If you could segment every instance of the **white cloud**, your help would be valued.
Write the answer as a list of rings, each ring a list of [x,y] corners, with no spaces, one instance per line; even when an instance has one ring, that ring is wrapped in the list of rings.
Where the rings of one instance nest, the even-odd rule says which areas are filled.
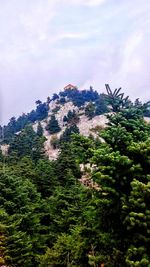
[[[94,6],[98,6],[104,3],[105,2],[107,1],[105,0],[87,0],[89,1],[85,1],[85,5],[87,5],[91,7]]]
[[[138,0],[124,0],[120,1],[112,0],[38,0],[6,0],[0,2],[0,81],[3,94],[3,98],[4,120],[13,115],[18,115],[23,111],[28,112],[33,106],[34,101],[38,98],[44,99],[55,91],[59,91],[66,83],[72,82],[79,86],[88,88],[91,84],[96,89],[104,88],[104,84],[108,82],[112,88],[121,86],[126,89],[126,93],[132,96],[140,97],[144,98],[149,96],[150,76],[149,77],[150,59],[149,51],[150,43],[150,21],[149,17],[150,9],[150,2]]]
[[[92,6],[95,7],[93,6],[98,6],[104,3],[105,2],[107,1],[105,0],[69,0],[69,3],[68,2],[68,0],[64,0],[62,1],[67,3],[67,4],[80,5],[92,7]]]
[[[138,31],[138,32],[133,33],[126,41],[125,46],[123,50],[123,56],[122,69],[122,73],[126,75],[127,73],[131,72],[133,73],[139,71],[137,70],[141,70],[141,60],[142,60],[140,56],[140,52],[143,35],[143,33]]]

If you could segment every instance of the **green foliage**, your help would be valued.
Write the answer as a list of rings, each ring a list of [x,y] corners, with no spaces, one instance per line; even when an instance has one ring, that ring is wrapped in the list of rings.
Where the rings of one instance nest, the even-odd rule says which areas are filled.
[[[36,101],[37,106],[36,108],[36,112],[35,110],[36,115],[34,119],[35,120],[42,120],[48,116],[48,110],[49,108],[47,103],[43,103],[40,101]],[[33,121],[31,117],[30,115],[30,121]]]
[[[46,103],[49,104],[50,104],[51,100],[49,96],[48,95]]]
[[[130,235],[130,244],[128,247],[126,254],[126,260],[127,266],[148,266],[150,261],[150,223],[149,225],[150,217],[150,206],[149,202],[150,196],[150,177],[146,177],[148,178],[146,183],[141,182],[136,179],[133,180],[131,184],[131,192],[129,197],[123,207],[125,214],[127,210],[127,215],[125,218],[125,224],[127,225],[128,235],[129,237]]]
[[[97,92],[93,90],[93,89],[91,86],[89,90],[82,90],[82,91],[77,89],[77,88],[66,90],[63,92],[61,92],[58,94],[62,97],[67,97],[68,100],[73,102],[74,105],[80,107],[84,105],[86,101],[87,102],[93,101],[92,102],[97,100],[99,96]]]
[[[99,98],[96,100],[95,105],[96,106],[95,111],[95,115],[99,115],[109,112],[109,107],[108,109],[106,98],[104,94],[100,94]]]
[[[17,119],[14,117],[11,118],[8,124],[3,127],[4,135],[4,140],[2,141],[9,143],[12,139],[14,136],[14,134],[20,131],[25,128],[28,124],[35,122],[37,120],[41,121],[42,120],[48,116],[48,109],[49,111],[48,103],[43,103],[39,100],[37,100],[36,103],[36,110],[32,110],[31,112],[27,114],[23,113],[22,115],[17,118],[19,119]]]
[[[55,116],[56,115],[52,115],[50,120],[46,127],[46,130],[49,131],[50,134],[58,133],[61,129]]]
[[[7,215],[6,212],[2,209],[0,209],[0,266],[2,266],[6,265],[6,261],[7,259],[6,255],[7,251],[6,244],[7,240],[6,233],[6,226],[3,222],[2,224],[2,219],[3,221],[5,217],[6,219]]]
[[[149,203],[147,200],[149,197],[149,172],[150,164],[149,160],[150,152],[150,141],[149,143],[150,126],[143,121],[142,116],[136,108],[125,110],[118,114],[110,117],[110,122],[108,128],[100,135],[105,139],[105,143],[97,150],[94,151],[94,155],[90,161],[98,166],[93,174],[93,179],[102,187],[101,196],[99,197],[100,215],[102,213],[100,227],[102,232],[111,234],[111,240],[114,240],[114,246],[110,248],[108,243],[106,247],[107,253],[114,259],[111,263],[111,266],[116,266],[114,262],[117,262],[118,266],[144,266],[148,266],[149,260],[149,247],[150,243],[149,234],[149,213],[146,212],[149,210]],[[117,259],[114,251],[118,251],[120,256]],[[110,264],[109,260],[105,259],[105,263]]]
[[[44,250],[44,244],[45,236],[42,237],[40,231],[40,218],[41,214],[38,212],[40,204],[40,195],[36,191],[35,186],[27,179],[24,180],[20,177],[15,176],[12,174],[7,173],[0,175],[0,189],[1,193],[0,204],[0,208],[4,209],[7,215],[3,217],[1,221],[6,227],[7,246],[6,257],[7,262],[11,265],[24,266],[37,266],[37,260],[35,255],[43,250]]]
[[[43,154],[43,144],[44,140],[40,123],[38,125],[38,132],[34,132],[32,126],[28,125],[18,134],[14,135],[17,126],[16,119],[12,118],[10,123],[12,138],[9,149],[9,153],[7,157],[0,156],[0,266],[5,265],[19,267],[57,267],[72,266],[87,267],[91,266],[98,267],[103,264],[107,267],[125,267],[142,266],[149,267],[150,263],[150,142],[150,125],[143,120],[144,106],[138,99],[132,106],[128,101],[124,101],[124,97],[118,89],[113,92],[109,91],[115,102],[111,104],[120,111],[108,116],[109,121],[107,127],[99,130],[99,137],[95,140],[92,136],[86,137],[79,135],[79,130],[73,122],[76,116],[75,112],[68,112],[67,119],[70,126],[66,128],[59,144],[59,155],[56,161],[49,161]],[[95,109],[91,116],[101,114],[106,108],[106,99],[95,94],[92,88],[81,93],[76,89],[61,93],[61,97],[74,98],[78,105],[85,103],[87,98],[91,96]],[[54,115],[50,131],[58,131],[59,125]],[[79,163],[85,166],[84,171],[80,171]],[[53,146],[58,147],[58,140],[54,140]],[[42,105],[41,101],[37,101],[37,106]],[[83,181],[87,182],[87,186],[83,185]],[[59,95],[53,96],[58,99]]]
[[[95,113],[95,104],[94,104],[91,102],[88,104],[87,105],[85,108],[85,115],[90,119],[92,119],[94,117]]]
[[[4,141],[3,140],[3,128],[0,124],[0,142]]]
[[[55,93],[54,92],[52,99],[54,101],[58,99],[59,99],[59,95]]]
[[[108,102],[105,95],[104,94],[100,94],[98,98],[97,98],[95,102],[91,102],[91,100],[87,105],[85,109],[85,115],[90,119],[92,119],[94,116],[101,115],[110,111],[108,107],[108,103],[106,102]]]
[[[57,136],[55,135],[54,134],[51,138],[50,144],[52,145],[53,149],[55,149],[59,148],[60,142]]]
[[[66,103],[66,101],[65,97],[62,97],[60,98],[58,103],[60,103],[62,105]]]
[[[32,127],[33,126],[27,125],[22,132],[17,135],[15,135],[10,143],[9,150],[9,154],[11,154],[15,152],[18,157],[22,157],[27,155],[36,160],[42,156],[43,152],[43,144],[45,140],[45,138],[40,138],[34,131]]]
[[[76,230],[72,231],[72,234],[62,234],[62,235],[58,237],[57,242],[55,243],[53,248],[47,250],[45,255],[42,257],[41,258],[41,262],[39,266],[40,267],[46,267],[65,266],[75,267],[80,266],[85,266],[80,263],[82,253],[80,252],[84,250],[85,243],[79,235],[79,234]],[[87,258],[86,261],[83,263],[86,264],[87,262]]]
[[[67,116],[64,116],[63,121],[69,123],[70,124],[74,124],[78,123],[79,119],[79,118],[75,110],[71,111],[72,110],[69,110]]]
[[[67,174],[71,172],[74,177],[79,178],[80,176],[80,170],[74,154],[69,143],[66,143],[61,146],[61,153],[60,153],[56,163],[56,174],[60,183],[62,184],[66,181],[67,177]],[[68,181],[69,183],[69,180]]]
[[[55,114],[57,114],[61,107],[59,106],[57,106],[51,111]]]
[[[67,127],[63,133],[60,138],[60,144],[64,142],[71,142],[72,135],[75,134],[79,134],[79,129],[76,124],[74,124],[69,127]]]
[[[149,101],[145,103],[144,103],[142,107],[143,108],[144,116],[146,117],[150,117],[150,101]]]
[[[106,142],[112,146],[114,150],[118,149],[123,152],[121,153],[126,153],[126,150],[131,143],[133,141],[137,142],[142,141],[146,141],[149,136],[150,129],[150,125],[145,123],[142,116],[142,112],[140,110],[133,108],[128,108],[130,109],[126,109],[121,112],[114,115],[108,115],[109,120],[108,124],[112,127],[108,127],[101,135],[105,140]]]
[[[33,180],[37,187],[38,192],[40,192],[43,198],[50,197],[54,190],[54,188],[57,184],[56,176],[55,171],[55,165],[54,163],[49,161],[49,160],[44,159],[40,159],[36,165],[36,167],[35,172],[36,170],[36,175],[35,180]]]
[[[43,135],[43,128],[40,122],[39,121],[37,128],[37,135],[40,137],[44,136]]]
[[[101,142],[99,140],[97,144],[95,140],[91,137],[86,137],[82,135],[76,134],[75,133],[72,137],[72,150],[75,156],[80,164],[84,164],[88,163],[93,155],[93,150],[97,148],[97,146],[99,146]]]
[[[113,111],[116,112],[120,111],[122,108],[126,108],[130,106],[131,105],[131,101],[128,98],[130,97],[128,96],[124,98],[124,93],[120,93],[121,89],[122,88],[116,89],[115,89],[113,93],[108,84],[104,85],[106,86],[107,96],[106,94],[106,99],[109,105],[111,105]]]

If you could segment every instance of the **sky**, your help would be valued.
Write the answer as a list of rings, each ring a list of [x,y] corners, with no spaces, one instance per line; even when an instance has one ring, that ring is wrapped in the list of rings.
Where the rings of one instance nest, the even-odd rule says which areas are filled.
[[[24,112],[28,112],[35,108],[35,101],[39,99],[45,101],[47,96],[51,96],[61,90],[69,83],[75,85],[80,89],[87,89],[92,85],[94,89],[100,92],[105,92],[105,83],[109,83],[112,89],[121,87],[125,94],[130,95],[131,99],[139,98],[145,101],[150,99],[149,87],[150,87],[150,0],[39,0],[0,0],[0,111],[0,123],[6,124],[12,116],[19,116]]]

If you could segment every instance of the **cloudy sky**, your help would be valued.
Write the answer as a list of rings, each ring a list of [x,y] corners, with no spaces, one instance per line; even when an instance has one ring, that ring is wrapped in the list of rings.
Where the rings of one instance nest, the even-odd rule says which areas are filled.
[[[34,104],[37,99],[46,100],[47,96],[51,96],[55,92],[59,92],[66,84],[71,83],[76,85],[80,88],[87,88],[91,85],[100,92],[104,91],[104,84],[109,83],[112,88],[120,87],[134,99],[138,97],[147,101],[150,97],[149,89],[150,85],[150,0],[37,0],[0,0],[0,75],[1,121],[6,123],[10,117],[17,116],[23,112],[27,112],[34,108]]]

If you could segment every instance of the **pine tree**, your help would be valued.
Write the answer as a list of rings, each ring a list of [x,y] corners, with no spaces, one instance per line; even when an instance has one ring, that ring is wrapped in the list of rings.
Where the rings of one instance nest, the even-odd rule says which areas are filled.
[[[80,176],[80,171],[79,166],[77,162],[74,154],[69,143],[64,143],[61,147],[61,151],[56,162],[56,174],[58,178],[58,179],[61,184],[62,185],[67,182],[67,176],[68,172],[73,174],[74,177],[79,178]]]
[[[38,266],[38,259],[37,255],[44,252],[46,242],[47,238],[47,230],[44,224],[41,223],[46,215],[44,204],[40,197],[40,195],[37,191],[35,185],[28,179],[23,178],[12,174],[12,171],[8,170],[8,173],[2,174],[0,176],[0,192],[1,190],[0,206],[1,210],[3,208],[6,215],[8,216],[1,216],[1,224],[5,224],[6,234],[6,249],[3,250],[5,254],[3,259],[7,258],[6,259],[6,263],[8,263],[8,266],[14,266],[22,267],[29,266]],[[1,240],[4,244],[4,235],[1,229]],[[3,249],[0,245],[1,251]]]
[[[131,101],[129,100],[129,96],[125,97],[124,98],[124,93],[120,93],[121,89],[122,88],[117,89],[116,88],[113,92],[110,88],[108,84],[104,85],[106,86],[107,95],[105,95],[105,97],[109,105],[111,105],[113,111],[116,112],[120,111],[121,109],[126,108],[132,105]]]
[[[31,125],[27,125],[23,131],[17,135],[15,135],[10,143],[9,150],[9,154],[11,154],[16,151],[16,155],[19,157],[30,156],[32,159],[37,160],[42,157],[43,153],[43,144],[45,140],[45,138],[40,138],[34,131]]]
[[[39,121],[37,128],[37,134],[39,137],[43,136],[43,128],[40,122]]]
[[[61,129],[55,116],[56,115],[52,115],[50,120],[46,128],[47,132],[48,130],[50,134],[58,133]]]
[[[150,197],[150,180],[149,178],[146,184],[135,179],[134,179],[131,184],[132,189],[130,195],[127,202],[126,200],[123,206],[124,212],[128,214],[125,218],[125,223],[127,227],[128,238],[130,242],[127,248],[126,256],[126,260],[127,266],[149,266],[150,260],[150,223],[149,225],[150,219],[150,205],[149,201]]]
[[[60,143],[67,142],[71,142],[72,135],[75,134],[79,134],[79,129],[76,124],[74,124],[69,127],[67,127],[63,133],[60,138]]]
[[[100,115],[108,112],[109,111],[109,107],[108,109],[106,101],[104,94],[100,94],[99,98],[95,103],[96,106],[95,111],[95,115]]]
[[[149,143],[150,126],[145,123],[138,111],[129,109],[124,111],[117,115],[110,116],[110,126],[100,135],[105,139],[105,143],[102,144],[99,149],[95,150],[91,162],[97,166],[93,174],[93,179],[100,185],[101,189],[98,200],[99,206],[98,211],[100,218],[100,225],[99,223],[100,234],[105,241],[103,245],[105,247],[105,251],[99,249],[100,255],[104,257],[105,264],[111,264],[111,266],[125,266],[148,266],[149,260],[149,248],[150,244],[149,233],[149,203],[147,200],[149,197],[149,171],[150,167],[148,158],[150,154]]]
[[[8,216],[4,210],[2,209],[0,209],[0,222],[1,220],[0,225],[0,266],[2,266],[2,267],[6,265],[6,256],[7,250],[6,245],[7,241],[6,230],[6,226],[4,222],[5,221],[7,216]],[[3,220],[3,224],[2,222]]]
[[[95,103],[94,105],[91,101],[89,104],[88,103],[85,109],[85,115],[90,119],[92,119],[94,117],[95,113]]]

